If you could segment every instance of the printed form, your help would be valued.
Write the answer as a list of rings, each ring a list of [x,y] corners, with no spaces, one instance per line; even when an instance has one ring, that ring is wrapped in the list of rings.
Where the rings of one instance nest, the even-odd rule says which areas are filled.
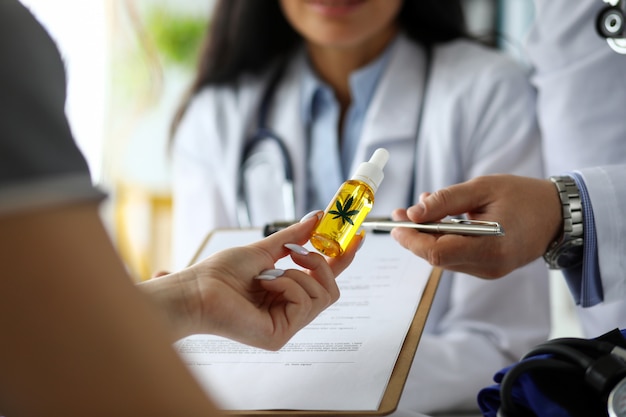
[[[377,410],[384,394],[407,332],[410,326],[432,269],[428,263],[403,248],[388,234],[369,234],[352,264],[338,278],[341,295],[339,300],[298,333],[279,351],[275,352],[254,348],[219,337],[207,335],[193,335],[176,343],[177,350],[200,382],[224,410],[265,410],[280,409],[303,410]],[[247,244],[263,238],[260,230],[225,230],[215,232],[197,258],[201,259],[221,249]],[[278,268],[298,267],[287,257],[277,264]]]

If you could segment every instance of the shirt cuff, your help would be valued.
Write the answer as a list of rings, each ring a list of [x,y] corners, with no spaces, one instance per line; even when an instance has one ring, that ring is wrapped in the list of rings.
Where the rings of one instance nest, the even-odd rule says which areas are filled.
[[[600,303],[604,298],[599,266],[597,237],[596,232],[593,210],[587,189],[583,179],[581,175],[575,172],[571,172],[567,174],[574,179],[579,190],[583,211],[583,255],[582,264],[576,267],[562,270],[566,281],[577,305],[584,307],[590,307]]]
[[[99,201],[105,198],[105,193],[93,186],[88,172],[79,172],[36,179],[30,179],[9,184],[0,184],[0,216],[22,212],[29,210],[53,207],[70,203],[89,201]]]

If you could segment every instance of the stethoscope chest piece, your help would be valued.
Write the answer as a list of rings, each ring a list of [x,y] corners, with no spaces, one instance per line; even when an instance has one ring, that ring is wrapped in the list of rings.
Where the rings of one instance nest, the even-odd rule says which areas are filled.
[[[596,29],[599,35],[605,38],[611,49],[620,54],[626,54],[626,1],[622,0],[603,0],[610,6],[601,9],[596,18]]]

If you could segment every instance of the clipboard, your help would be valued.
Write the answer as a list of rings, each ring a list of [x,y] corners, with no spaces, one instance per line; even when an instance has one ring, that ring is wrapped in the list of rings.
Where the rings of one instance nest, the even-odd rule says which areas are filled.
[[[377,410],[355,410],[351,411],[339,410],[296,410],[292,409],[286,410],[277,409],[273,410],[222,410],[223,414],[239,417],[280,416],[314,417],[319,416],[338,416],[347,417],[370,416],[383,416],[391,414],[396,410],[410,370],[434,297],[442,275],[442,269],[433,267],[423,291],[421,298],[405,337],[391,374],[386,388]],[[195,254],[191,263],[197,262],[202,254],[205,247],[212,236],[211,232],[205,239]]]

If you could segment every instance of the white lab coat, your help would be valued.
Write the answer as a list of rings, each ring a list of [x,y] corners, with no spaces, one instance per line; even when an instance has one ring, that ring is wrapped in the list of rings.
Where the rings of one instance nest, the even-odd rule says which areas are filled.
[[[528,59],[534,70],[532,80],[538,90],[538,112],[542,133],[547,175],[553,175],[588,167],[616,164],[626,164],[626,56],[615,53],[595,31],[595,22],[598,11],[608,5],[600,0],[535,0],[535,20],[527,41]],[[578,310],[585,336],[594,337],[616,327],[626,328],[626,260],[626,228],[624,224],[624,212],[626,205],[623,194],[610,189],[617,185],[626,187],[626,177],[619,170],[597,171],[591,170],[585,177],[591,194],[597,230],[600,267],[603,280],[605,300],[612,302]],[[601,180],[612,176],[614,181],[603,184]]]
[[[391,152],[384,179],[376,195],[372,216],[387,215],[396,207],[406,207],[412,181],[411,174],[416,163],[415,196],[483,174],[508,172],[527,176],[542,176],[541,148],[534,112],[535,96],[524,70],[508,58],[466,41],[455,41],[435,49],[416,162],[414,156],[416,121],[421,99],[424,55],[420,48],[402,36],[395,48],[368,110],[351,172],[378,147],[385,147]],[[547,338],[550,326],[547,269],[539,260],[498,281],[487,281],[459,274],[444,274],[399,407],[425,413],[448,409],[476,409],[476,395],[479,389],[492,383],[492,375],[502,367],[516,360],[531,347]],[[177,268],[188,262],[207,232],[217,227],[237,226],[235,212],[235,184],[242,145],[255,123],[264,78],[246,78],[236,87],[207,88],[195,97],[179,129],[174,146],[174,233]],[[303,59],[294,59],[274,96],[271,125],[283,139],[291,154],[295,170],[296,214],[304,215],[305,175],[305,135],[300,112],[299,72]]]
[[[626,298],[626,176],[626,164],[600,167],[591,167],[578,171],[583,175],[593,207],[598,239],[604,250],[599,251],[599,256],[604,294],[604,299],[609,311],[616,311]],[[598,329],[602,333],[616,327],[624,328],[625,316],[621,314],[619,323],[607,323],[603,329]],[[590,309],[583,309],[583,313]]]

